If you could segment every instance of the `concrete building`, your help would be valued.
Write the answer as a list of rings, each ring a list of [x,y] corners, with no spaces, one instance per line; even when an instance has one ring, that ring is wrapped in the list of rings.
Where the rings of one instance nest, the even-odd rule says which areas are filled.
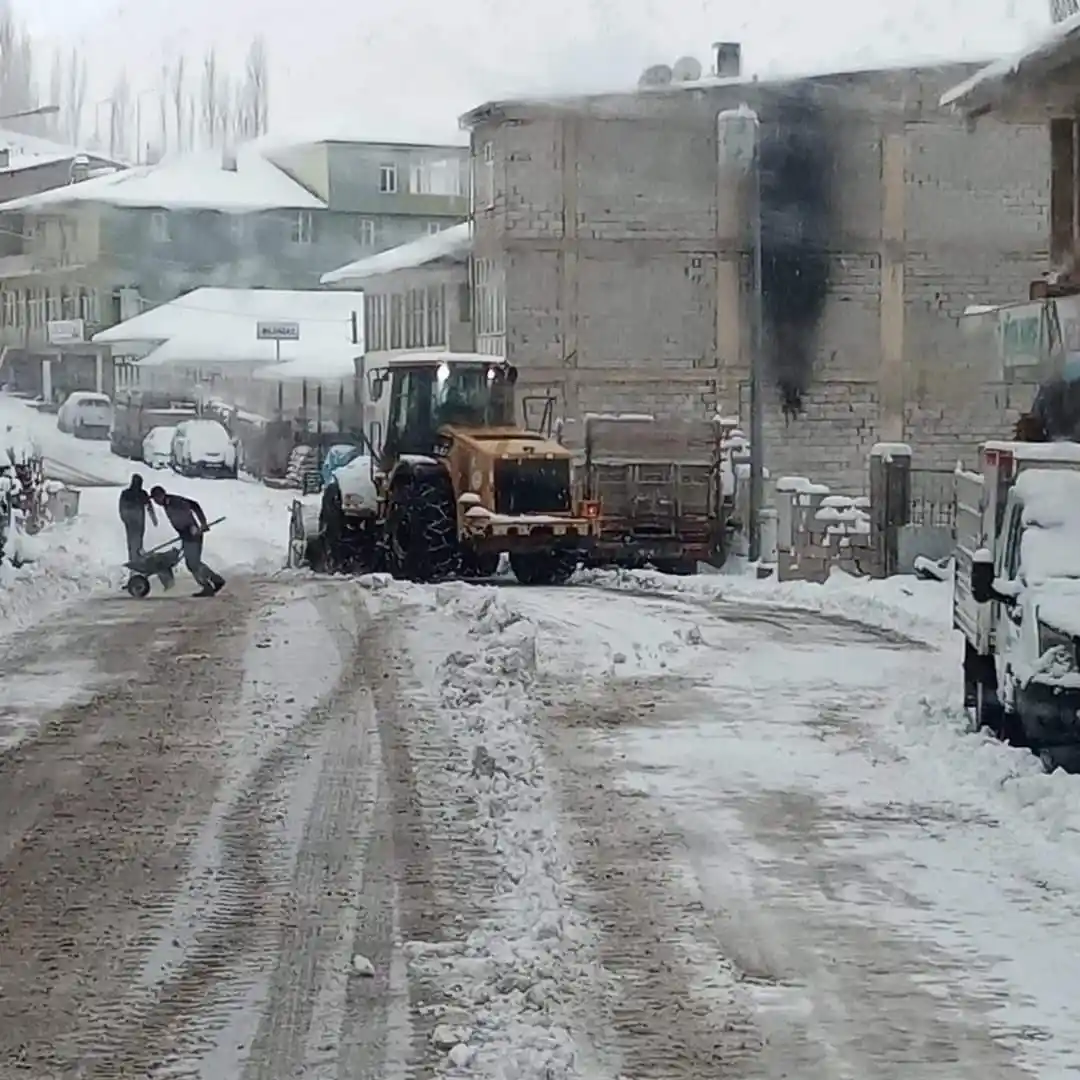
[[[568,416],[627,408],[677,416],[738,408],[748,418],[748,247],[744,193],[719,164],[717,113],[747,103],[761,115],[766,276],[765,326],[772,392],[766,420],[767,462],[775,472],[813,476],[841,489],[863,486],[868,449],[878,440],[912,442],[917,466],[949,468],[988,435],[1000,434],[1030,401],[1029,389],[995,381],[993,360],[959,331],[958,320],[971,304],[994,304],[1023,291],[1044,265],[1049,202],[1047,138],[1041,125],[988,123],[974,134],[938,101],[943,91],[974,70],[974,64],[942,68],[869,71],[782,82],[716,78],[561,102],[490,102],[461,118],[471,135],[474,200],[473,305],[477,349],[506,354],[520,369],[523,383],[561,394]],[[799,409],[785,418],[777,385]]]
[[[360,247],[341,262],[385,250],[439,231],[468,217],[469,147],[448,145],[323,140],[262,150],[266,157],[327,204],[331,229],[335,223],[357,239]]]
[[[396,352],[423,349],[474,351],[469,281],[469,257],[472,245],[470,224],[465,222],[438,233],[354,262],[324,275],[321,282],[329,287],[364,290],[364,335],[367,364],[375,367]]]
[[[250,145],[234,153],[206,155],[134,168],[33,194],[0,205],[0,344],[7,346],[1,378],[13,379],[22,389],[41,391],[40,362],[45,358],[65,360],[53,365],[52,387],[57,396],[93,383],[94,351],[87,344],[95,333],[201,286],[300,289],[316,287],[324,270],[411,237],[426,236],[461,220],[468,206],[461,185],[467,148],[317,143],[265,151]]]
[[[961,114],[976,131],[993,122],[1040,127],[1048,132],[1049,160],[1043,162],[1050,188],[1048,235],[1050,282],[1044,282],[1054,294],[1080,292],[1080,96],[1080,16],[1076,15],[1058,22],[1020,58],[1014,56],[985,66],[943,95],[941,104]],[[1027,299],[1026,292],[1011,299]],[[1034,291],[1044,291],[1041,281]]]

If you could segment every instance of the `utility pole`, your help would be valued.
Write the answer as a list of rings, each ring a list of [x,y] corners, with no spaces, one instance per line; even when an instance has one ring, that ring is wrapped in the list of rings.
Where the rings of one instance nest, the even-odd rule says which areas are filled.
[[[763,316],[761,163],[760,152],[760,122],[756,113],[745,104],[738,108],[718,113],[718,141],[720,165],[736,171],[749,198],[740,205],[746,205],[750,229],[752,286],[748,305],[750,364],[750,485],[748,505],[748,558],[755,563],[761,556],[761,537],[760,520],[763,501],[764,477],[764,390],[765,386]]]

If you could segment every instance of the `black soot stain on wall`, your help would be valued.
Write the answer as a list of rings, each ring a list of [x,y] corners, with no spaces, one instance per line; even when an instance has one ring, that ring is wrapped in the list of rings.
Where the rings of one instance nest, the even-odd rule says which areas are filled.
[[[801,413],[804,396],[812,379],[817,333],[829,290],[828,239],[831,227],[831,177],[833,163],[824,111],[807,90],[781,96],[762,116],[761,163],[763,334],[768,366],[779,390],[785,417]]]

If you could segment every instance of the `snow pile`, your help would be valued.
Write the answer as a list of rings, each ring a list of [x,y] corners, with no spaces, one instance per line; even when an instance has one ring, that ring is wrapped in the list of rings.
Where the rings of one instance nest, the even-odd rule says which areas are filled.
[[[957,802],[966,801],[981,805],[996,817],[1006,817],[1012,825],[1029,830],[1033,846],[1064,838],[1073,846],[1080,831],[1080,787],[1076,777],[1059,770],[1047,774],[1038,758],[1025,749],[1011,747],[984,731],[974,732],[959,697],[960,650],[952,658],[945,654],[931,673],[923,672],[920,688],[900,695],[887,724],[889,739],[916,768],[910,775],[923,778],[928,794],[949,789]]]
[[[0,636],[22,629],[37,621],[50,611],[100,590],[119,589],[126,575],[116,561],[110,562],[92,530],[78,518],[50,527],[35,537],[18,534],[12,542],[18,548],[8,554],[31,560],[16,568],[9,563],[0,563]],[[116,532],[122,532],[117,520]]]
[[[902,632],[918,638],[939,642],[952,637],[951,620],[952,591],[949,584],[910,576],[897,576],[882,580],[856,578],[835,568],[825,584],[799,581],[779,582],[772,578],[761,580],[748,573],[717,573],[678,577],[647,570],[585,570],[575,576],[575,583],[622,591],[688,595],[714,601],[765,604],[810,610],[852,619],[873,626]]]
[[[456,1004],[468,1010],[470,1024],[456,1029],[444,1024],[436,1031],[436,1044],[448,1051],[448,1067],[466,1062],[477,1076],[539,1078],[574,1075],[575,1050],[558,990],[586,974],[585,952],[591,937],[570,903],[569,861],[557,829],[557,810],[539,733],[531,724],[530,688],[536,676],[536,628],[496,590],[455,585],[436,589],[435,604],[469,626],[467,645],[445,657],[438,670],[442,723],[459,752],[448,757],[444,779],[460,805],[473,807],[472,823],[484,848],[493,855],[499,880],[492,914],[461,943],[409,944],[410,963],[445,986]]]

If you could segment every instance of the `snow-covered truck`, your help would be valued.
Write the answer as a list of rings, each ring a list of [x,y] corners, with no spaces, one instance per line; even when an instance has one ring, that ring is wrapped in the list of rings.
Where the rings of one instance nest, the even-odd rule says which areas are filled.
[[[694,421],[657,420],[652,414],[587,414],[584,419],[584,451],[575,473],[580,498],[599,501],[601,508],[600,533],[588,556],[589,565],[652,566],[667,572],[693,573],[700,561],[720,566],[727,554],[733,521],[738,457],[746,447],[735,421],[719,417]]]
[[[1039,752],[1047,763],[1073,769],[1080,765],[1080,444],[1071,442],[991,442],[981,448],[979,471],[955,470],[956,569],[954,574],[953,623],[965,637],[964,674],[965,702],[978,726],[987,726],[1001,737]]]

